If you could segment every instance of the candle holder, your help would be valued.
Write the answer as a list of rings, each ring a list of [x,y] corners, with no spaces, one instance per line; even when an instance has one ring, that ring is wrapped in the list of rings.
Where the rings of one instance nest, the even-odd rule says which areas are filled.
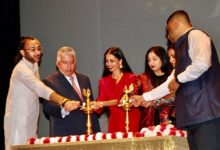
[[[90,103],[91,99],[90,101],[91,92],[90,89],[83,89],[83,94],[86,98],[86,102],[83,102],[83,104],[81,110],[83,110],[87,115],[87,124],[86,122],[87,129],[87,133],[88,135],[92,134],[93,130],[92,132],[92,127],[91,114],[92,114],[94,110],[91,106]]]
[[[130,84],[129,87],[125,86],[124,89],[123,93],[124,91],[124,93],[121,99],[122,101],[122,103],[117,106],[122,107],[126,114],[125,123],[125,128],[126,132],[129,132],[129,126],[130,122],[129,117],[129,112],[131,109],[132,105],[129,100],[129,95],[134,89],[134,88],[133,84]]]

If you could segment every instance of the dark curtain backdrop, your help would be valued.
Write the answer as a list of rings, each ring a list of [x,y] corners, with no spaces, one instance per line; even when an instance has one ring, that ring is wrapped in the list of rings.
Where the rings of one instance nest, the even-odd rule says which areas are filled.
[[[9,85],[9,81],[12,69],[13,69],[14,65],[14,58],[17,52],[17,48],[18,42],[20,38],[20,27],[19,6],[19,1],[17,0],[1,0],[0,4],[1,8],[1,22],[0,20],[1,26],[1,31],[2,39],[1,37],[0,58],[0,120],[0,149],[4,150],[4,136],[3,123],[5,108],[6,98]]]

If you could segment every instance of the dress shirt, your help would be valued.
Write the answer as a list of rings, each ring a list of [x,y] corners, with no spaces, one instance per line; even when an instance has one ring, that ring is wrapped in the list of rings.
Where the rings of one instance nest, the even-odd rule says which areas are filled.
[[[177,76],[178,80],[182,83],[188,82],[196,79],[206,71],[212,65],[211,62],[211,41],[209,36],[208,36],[203,32],[199,30],[192,30],[189,34],[188,39],[189,49],[188,51],[190,59],[191,57],[192,63],[187,67],[186,67],[185,71],[184,71]],[[189,31],[191,29],[190,27]],[[188,31],[187,29],[186,33]]]
[[[80,92],[81,92],[81,90],[76,76],[74,72],[74,74],[72,76],[75,83]],[[72,86],[72,82],[70,78],[71,77],[66,76],[65,77]]]
[[[69,112],[67,111],[62,107],[61,108],[61,112],[62,118],[65,118],[66,115],[69,115]],[[72,76],[76,85],[79,90],[80,90],[80,87],[76,76],[74,72],[74,74]],[[70,77],[66,76],[65,77],[70,84],[72,85],[72,81],[71,81]]]

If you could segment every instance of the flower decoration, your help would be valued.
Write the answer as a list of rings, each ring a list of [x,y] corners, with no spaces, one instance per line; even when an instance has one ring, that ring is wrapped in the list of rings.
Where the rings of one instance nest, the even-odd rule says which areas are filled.
[[[151,126],[147,128],[142,128],[140,132],[132,133],[134,132],[123,133],[125,132],[106,133],[99,132],[94,134],[88,135],[73,135],[61,137],[51,137],[33,138],[33,137],[28,140],[27,144],[40,144],[59,143],[73,142],[94,141],[106,140],[117,139],[132,138],[141,137],[145,137],[164,136],[177,136],[186,138],[188,136],[187,135],[186,131],[182,130],[178,130],[178,129],[173,126],[175,125],[167,124],[160,124],[162,125],[152,126]]]

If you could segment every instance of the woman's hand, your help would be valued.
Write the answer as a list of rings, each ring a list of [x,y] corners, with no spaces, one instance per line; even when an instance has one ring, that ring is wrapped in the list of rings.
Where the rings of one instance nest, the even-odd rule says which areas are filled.
[[[104,103],[99,101],[91,101],[90,104],[93,109],[96,110],[100,108],[102,108]]]

